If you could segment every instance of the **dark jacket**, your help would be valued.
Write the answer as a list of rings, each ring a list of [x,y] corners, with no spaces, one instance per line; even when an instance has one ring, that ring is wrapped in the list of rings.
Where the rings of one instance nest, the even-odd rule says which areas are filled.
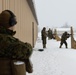
[[[70,35],[70,34],[66,32],[64,32],[61,37],[61,41],[66,41],[68,37],[69,39]]]
[[[13,59],[22,59],[20,60],[25,59],[26,59],[30,57],[33,51],[31,44],[27,43],[25,43],[14,37],[12,36],[17,32],[11,31],[13,30],[6,29],[2,27],[0,27],[0,57],[5,57]]]
[[[41,32],[42,40],[45,39],[46,39],[47,35],[46,37],[46,32],[44,28]]]
[[[53,34],[51,29],[49,29],[48,32],[48,38],[51,39],[53,38]]]
[[[15,60],[18,61],[16,60],[23,61],[24,62],[26,67],[25,67],[27,72],[30,73],[34,72],[33,71],[33,68],[31,64],[30,63],[29,57],[30,57],[33,51],[31,44],[27,43],[28,42],[25,43],[14,37],[12,36],[17,32],[7,29],[3,28],[5,27],[0,27],[0,58],[4,60],[0,60],[0,64],[2,65],[0,69],[1,70],[2,67],[4,71],[5,72],[1,71],[3,72],[0,71],[0,74],[2,75],[7,74],[8,75],[12,75],[9,73],[11,73],[10,69],[11,71],[10,67],[11,69],[11,62],[10,64],[11,60]],[[4,62],[3,61],[5,61],[5,65]],[[8,59],[10,60],[7,60]]]

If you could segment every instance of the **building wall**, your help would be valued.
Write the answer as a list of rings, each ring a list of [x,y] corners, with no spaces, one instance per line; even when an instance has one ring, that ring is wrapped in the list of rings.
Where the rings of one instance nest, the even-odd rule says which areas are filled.
[[[0,0],[0,13],[2,10],[9,9],[14,12],[17,18],[17,22],[18,22],[15,29],[17,32],[15,36],[16,37],[20,39],[20,40],[24,42],[28,42],[31,43],[32,46],[34,46],[36,42],[38,33],[38,26],[35,19],[29,6],[26,0]]]

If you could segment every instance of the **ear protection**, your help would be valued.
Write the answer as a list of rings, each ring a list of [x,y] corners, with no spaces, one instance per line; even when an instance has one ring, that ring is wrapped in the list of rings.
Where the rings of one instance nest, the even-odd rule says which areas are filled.
[[[8,12],[9,12],[11,16],[9,20],[9,24],[10,26],[14,26],[17,22],[15,18],[16,17],[13,12],[12,12],[9,10],[4,10]]]

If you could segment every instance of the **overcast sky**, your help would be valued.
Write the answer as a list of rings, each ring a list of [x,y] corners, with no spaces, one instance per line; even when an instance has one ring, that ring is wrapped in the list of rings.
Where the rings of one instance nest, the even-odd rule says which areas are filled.
[[[35,4],[36,12],[39,24],[42,28],[43,26],[50,27],[60,27],[64,25],[66,22],[69,26],[70,25],[74,27],[76,27],[76,0],[35,0]]]

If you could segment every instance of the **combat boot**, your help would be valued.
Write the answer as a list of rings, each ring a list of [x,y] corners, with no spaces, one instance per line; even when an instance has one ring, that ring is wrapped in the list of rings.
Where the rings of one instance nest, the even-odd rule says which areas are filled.
[[[66,48],[68,48],[67,45]]]
[[[44,43],[43,48],[46,48],[46,45]]]
[[[61,48],[61,44],[60,47],[58,48]]]

